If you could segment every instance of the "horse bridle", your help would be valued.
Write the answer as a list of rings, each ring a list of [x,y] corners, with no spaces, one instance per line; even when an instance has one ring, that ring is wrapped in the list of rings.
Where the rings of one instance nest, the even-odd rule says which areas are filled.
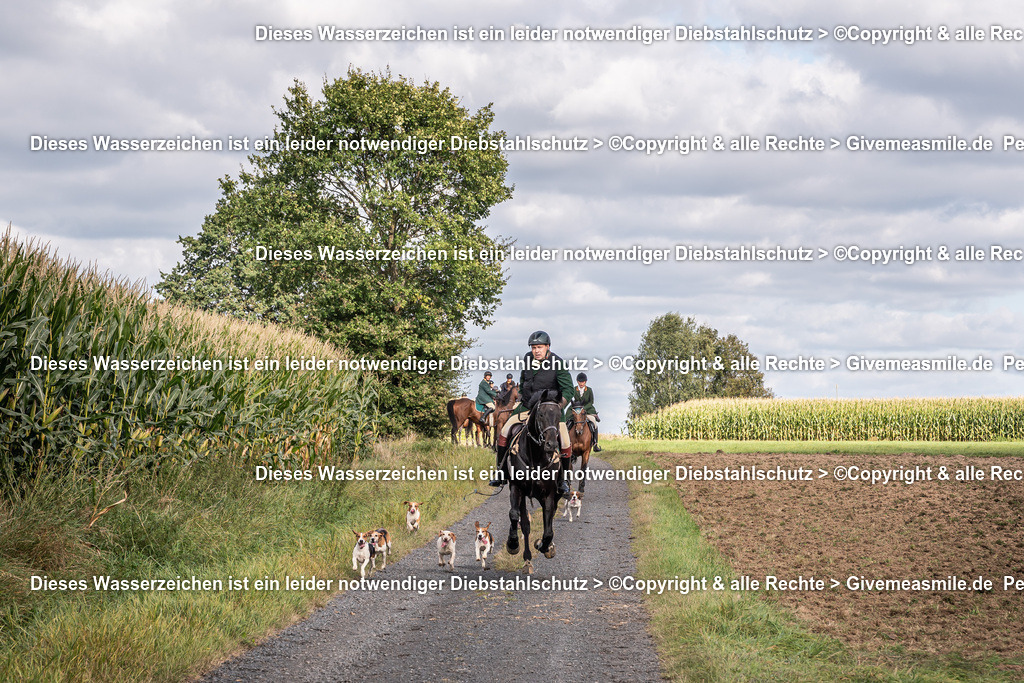
[[[526,435],[538,446],[543,447],[543,443],[542,438],[547,431],[552,430],[557,432],[559,428],[557,424],[546,427],[541,430],[537,437],[535,437],[530,433],[529,424],[527,424]],[[552,401],[544,401],[536,405],[536,407],[547,405],[559,406],[559,403]],[[533,419],[534,414],[531,410],[529,421]]]
[[[577,410],[572,410],[573,415],[572,422],[576,435],[583,435],[583,427],[587,420],[585,412],[585,408],[581,407],[579,415],[581,419],[577,419]]]

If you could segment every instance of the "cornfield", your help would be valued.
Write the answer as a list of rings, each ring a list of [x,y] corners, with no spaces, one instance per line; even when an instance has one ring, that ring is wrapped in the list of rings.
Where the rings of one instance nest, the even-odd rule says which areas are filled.
[[[908,399],[713,399],[688,401],[630,420],[626,426],[631,437],[645,439],[734,440],[915,441],[1000,441],[1024,439],[1024,398],[954,398]]]
[[[375,380],[359,373],[314,371],[233,369],[228,361],[216,369],[119,370],[97,367],[93,359],[103,357],[125,361],[153,359],[220,359],[342,358],[343,352],[304,335],[269,326],[257,325],[155,302],[142,287],[55,259],[47,248],[16,242],[9,229],[0,236],[0,482],[14,483],[46,468],[90,469],[189,461],[231,454],[262,463],[288,465],[351,459],[371,444],[378,421]]]

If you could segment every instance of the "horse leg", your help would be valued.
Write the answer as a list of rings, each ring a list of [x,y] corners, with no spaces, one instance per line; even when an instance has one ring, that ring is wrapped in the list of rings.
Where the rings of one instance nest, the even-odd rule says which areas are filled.
[[[533,574],[532,559],[532,553],[529,538],[531,524],[529,512],[527,508],[527,499],[525,495],[520,497],[520,525],[523,535],[523,557],[524,561],[523,572],[529,574]]]
[[[509,512],[510,526],[506,547],[507,552],[511,555],[516,555],[519,551],[518,531],[520,523],[520,505],[522,498],[517,486],[510,484],[510,508]]]
[[[581,457],[581,464],[580,469],[578,489],[580,497],[582,497],[585,491],[586,477],[586,473],[588,466],[589,456],[591,451],[590,444],[588,444]]]
[[[542,501],[543,515],[543,535],[541,539],[536,542],[535,547],[548,558],[553,558],[555,555],[555,546],[553,542],[553,521],[557,508],[559,498],[556,492],[548,494]]]

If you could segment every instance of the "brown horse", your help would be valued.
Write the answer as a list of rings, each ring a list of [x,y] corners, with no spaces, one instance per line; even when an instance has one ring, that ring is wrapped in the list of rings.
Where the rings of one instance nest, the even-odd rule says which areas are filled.
[[[494,426],[494,437],[493,441],[494,449],[497,450],[497,441],[501,431],[511,415],[511,413],[519,397],[518,392],[518,385],[513,385],[509,390],[503,390],[498,394],[495,400],[495,411],[492,413]]]
[[[580,476],[578,487],[579,496],[582,497],[585,491],[586,475],[590,453],[592,448],[592,433],[584,407],[580,405],[574,404],[571,408],[572,416],[568,423],[572,454],[572,460],[581,459]]]
[[[457,444],[457,433],[460,428],[464,428],[467,440],[471,439],[471,430],[475,425],[476,445],[481,448],[481,431],[486,431],[486,427],[480,421],[481,415],[475,406],[475,401],[467,397],[450,400],[447,404],[447,412],[451,425],[452,444]]]

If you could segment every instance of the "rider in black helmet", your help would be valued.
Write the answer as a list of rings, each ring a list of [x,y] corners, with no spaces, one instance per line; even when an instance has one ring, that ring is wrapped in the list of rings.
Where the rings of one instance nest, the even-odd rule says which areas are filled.
[[[488,371],[484,373],[484,378],[480,383],[478,387],[478,393],[475,401],[477,410],[481,412],[480,422],[486,425],[489,414],[495,409],[494,401],[498,392],[494,387],[491,379],[492,373]]]
[[[507,480],[508,474],[505,468],[508,435],[513,425],[525,422],[528,416],[528,408],[533,405],[536,396],[542,395],[544,391],[551,389],[558,391],[563,408],[571,399],[573,391],[572,380],[561,358],[550,351],[550,337],[545,331],[537,331],[532,334],[528,341],[532,351],[524,356],[524,366],[520,378],[520,402],[514,409],[497,440],[497,468]],[[569,496],[569,486],[563,474],[568,470],[571,451],[569,436],[564,422],[559,422],[559,428],[562,475],[559,482],[559,494],[565,496]],[[505,481],[499,478],[489,482],[493,486],[501,486]]]
[[[583,406],[589,426],[591,430],[593,441],[593,450],[598,453],[602,450],[598,444],[598,431],[596,423],[600,421],[598,414],[594,405],[594,394],[592,389],[587,386],[587,377],[585,373],[580,372],[576,377],[577,385],[574,389],[572,402],[580,404]],[[572,418],[572,413],[568,412],[566,418],[567,424]]]

